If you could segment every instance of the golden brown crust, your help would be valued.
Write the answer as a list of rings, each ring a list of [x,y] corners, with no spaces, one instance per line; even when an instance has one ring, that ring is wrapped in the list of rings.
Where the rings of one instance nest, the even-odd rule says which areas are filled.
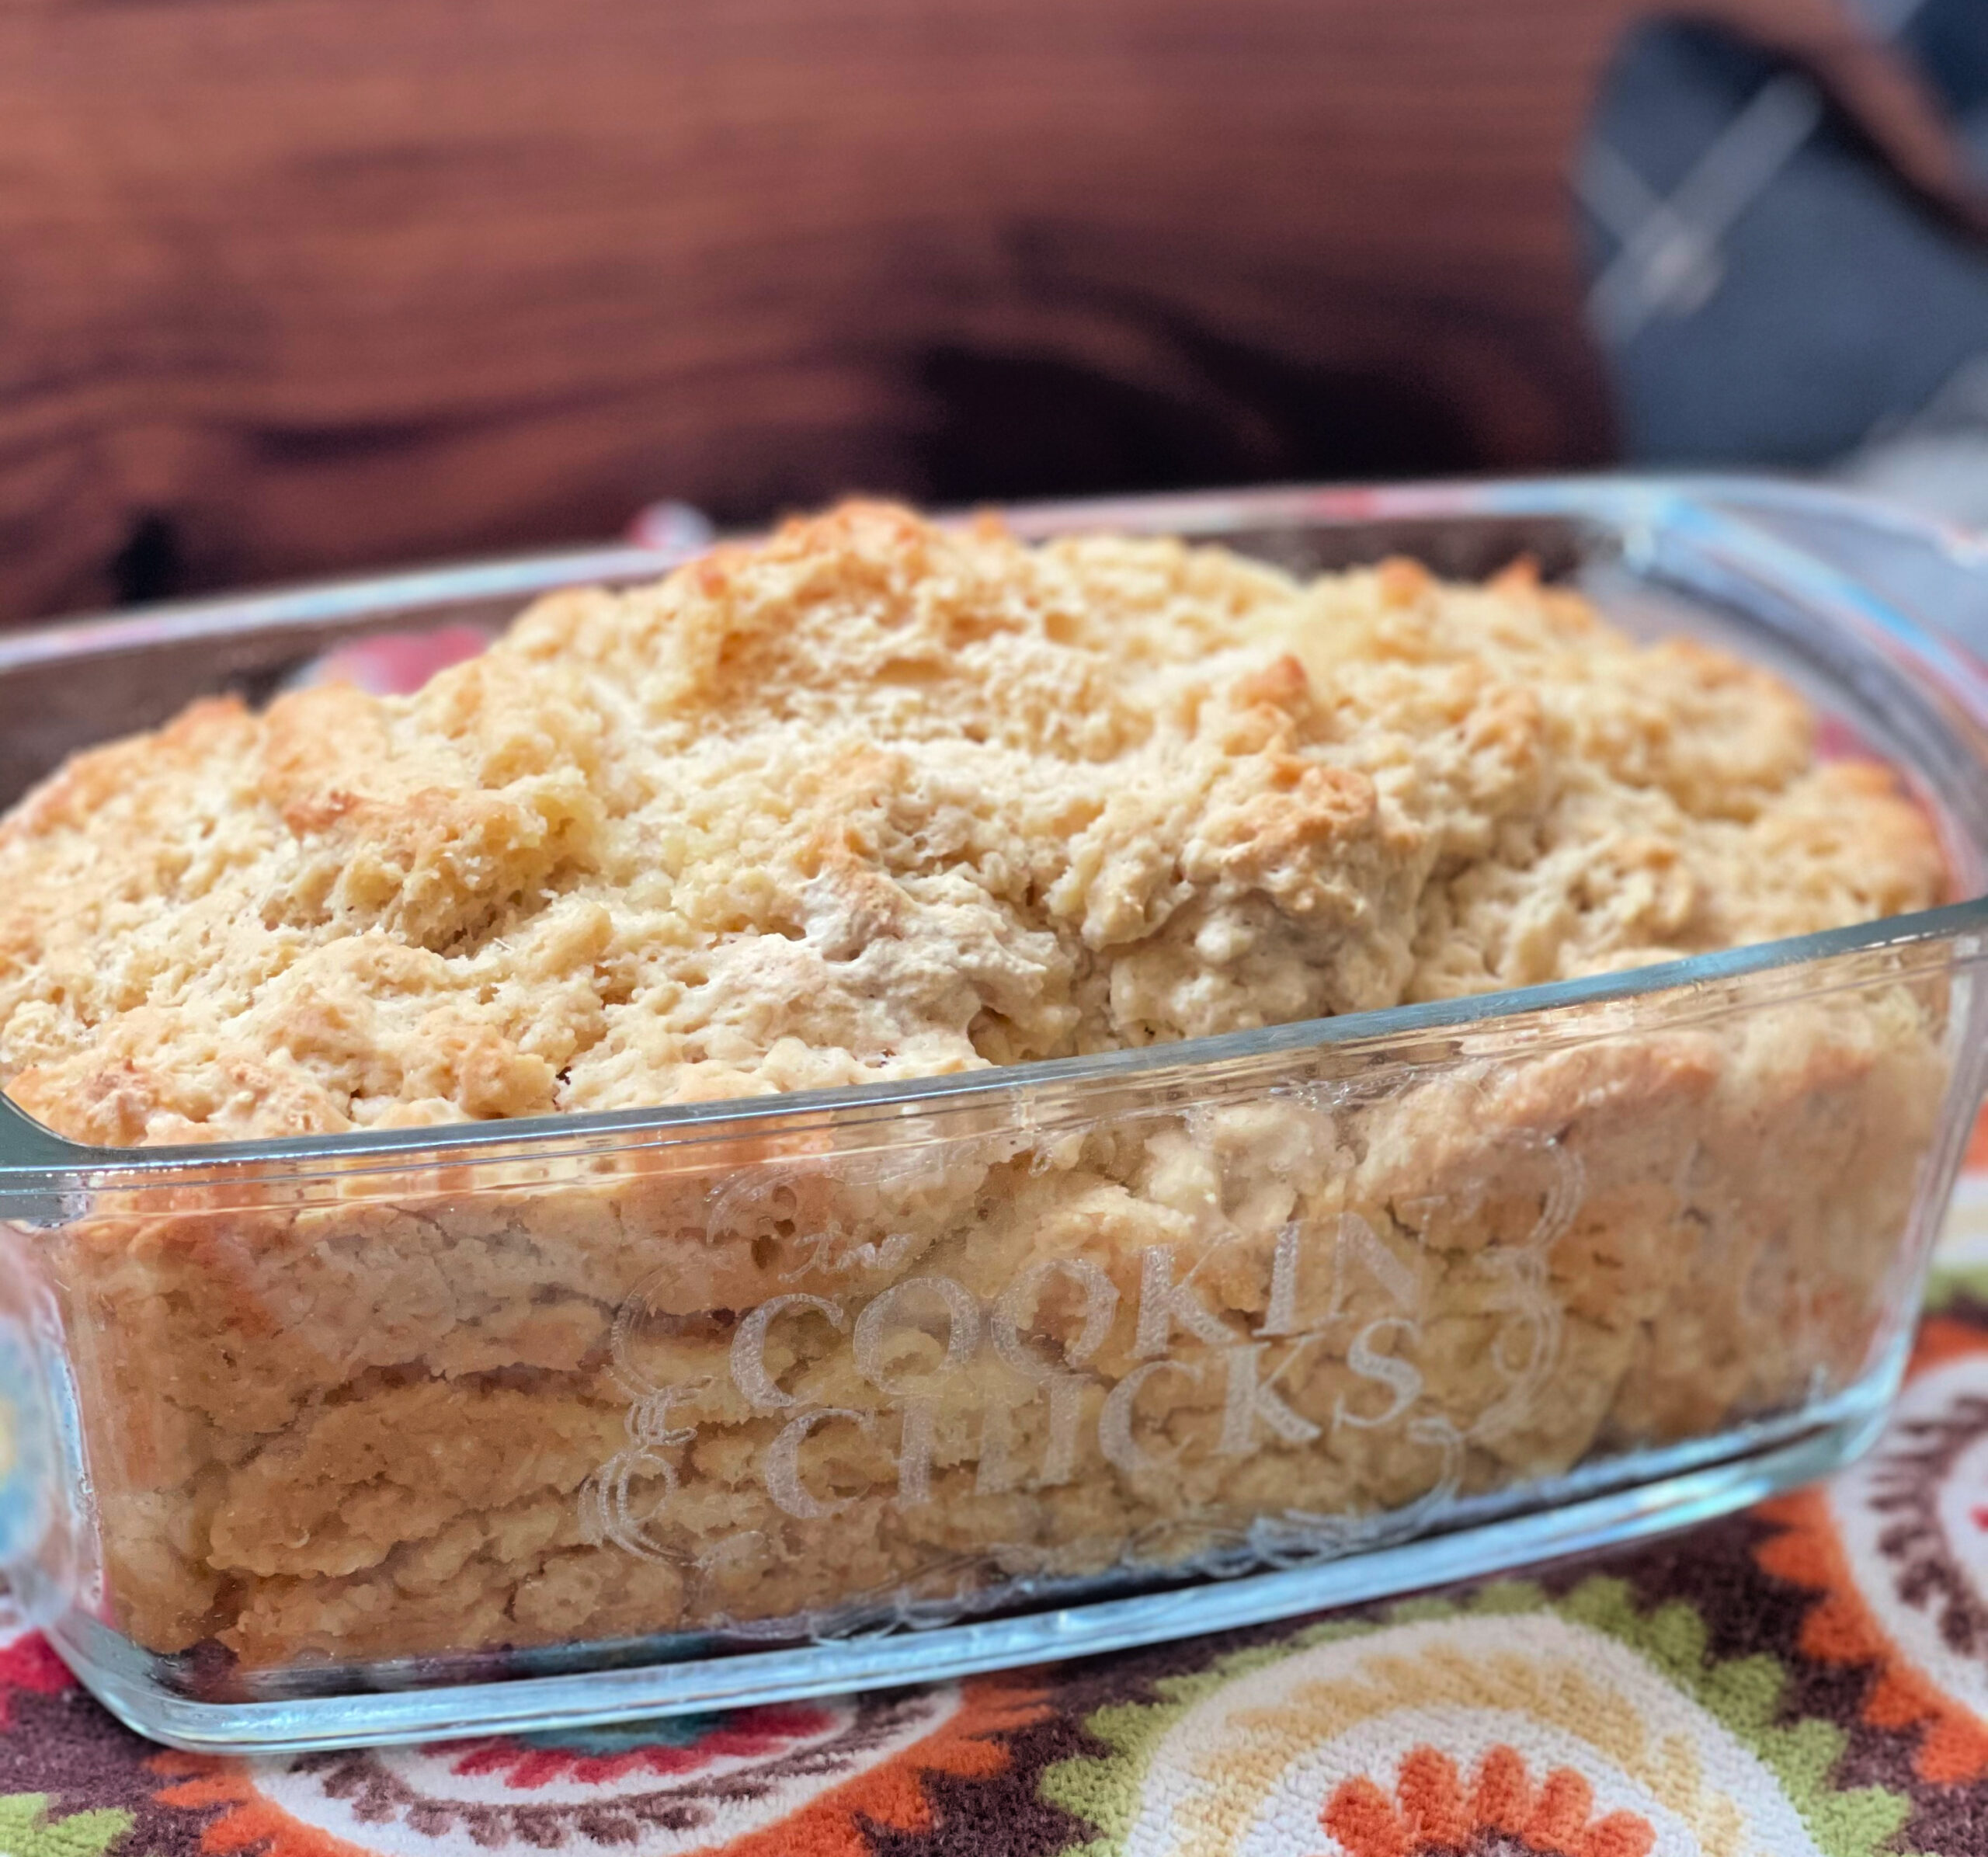
[[[856,504],[620,596],[582,590],[541,601],[492,651],[401,700],[330,687],[286,696],[259,718],[225,701],[200,704],[162,732],[79,756],[0,826],[0,1069],[17,1099],[70,1134],[119,1144],[634,1105],[961,1069],[1548,979],[1895,913],[1934,900],[1941,874],[1927,826],[1878,770],[1814,763],[1806,709],[1774,680],[1696,645],[1636,649],[1522,572],[1478,589],[1444,586],[1406,562],[1304,586],[1212,549],[1102,540],[1027,549],[986,528],[951,534],[892,508]]]

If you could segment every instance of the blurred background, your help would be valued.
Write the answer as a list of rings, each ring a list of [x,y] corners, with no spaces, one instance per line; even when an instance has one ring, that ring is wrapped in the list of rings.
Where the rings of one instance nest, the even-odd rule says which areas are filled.
[[[1964,520],[1988,521],[1988,0],[1708,0],[1684,14],[1635,0],[14,0],[0,12],[0,622],[222,587],[611,537],[659,500],[736,526],[859,489],[940,503],[1253,482],[1656,465],[1768,466],[1857,480]]]

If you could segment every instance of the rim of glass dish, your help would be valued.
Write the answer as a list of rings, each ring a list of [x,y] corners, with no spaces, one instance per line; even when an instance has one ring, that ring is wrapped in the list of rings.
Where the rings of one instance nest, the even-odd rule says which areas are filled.
[[[283,1163],[343,1163],[360,1168],[466,1164],[589,1152],[614,1135],[723,1136],[728,1124],[763,1136],[770,1125],[857,1111],[912,1111],[1069,1086],[1090,1086],[1225,1067],[1315,1048],[1353,1046],[1704,986],[1862,952],[1923,946],[1988,928],[1988,893],[1930,909],[1602,975],[1093,1054],[835,1088],[625,1109],[151,1147],[98,1147],[62,1137],[0,1094],[0,1209],[19,1195],[60,1190],[82,1175],[114,1174],[120,1187],[189,1183],[252,1167],[262,1185]],[[1005,506],[997,512],[1017,534],[1032,541],[1123,527],[1194,539],[1269,523],[1549,515],[1611,525],[1618,531],[1686,516],[1786,589],[1790,568],[1809,591],[1854,601],[1914,661],[1934,688],[1969,688],[1984,706],[1969,719],[1988,729],[1988,678],[1969,659],[1819,558],[1721,516],[1720,504],[1806,509],[1892,529],[1988,573],[1988,542],[1857,495],[1770,478],[1710,475],[1465,481],[1375,487],[1297,486]],[[0,673],[30,663],[228,635],[247,628],[315,627],[398,607],[412,624],[440,608],[523,597],[569,585],[652,576],[706,551],[700,548],[578,550],[398,572],[73,620],[0,641]]]
[[[1802,509],[1875,527],[1921,543],[1971,570],[1988,574],[1988,538],[1858,492],[1767,475],[1670,473],[1442,479],[1402,485],[1300,485],[1002,504],[939,512],[935,520],[959,524],[991,510],[1025,540],[1046,541],[1134,522],[1147,534],[1178,534],[1188,540],[1262,521],[1413,520],[1452,515],[1558,515],[1628,523],[1655,520],[1687,506]],[[0,635],[0,673],[43,663],[228,636],[248,628],[312,629],[400,607],[436,611],[520,599],[594,581],[624,583],[667,572],[715,547],[763,531],[742,531],[675,548],[613,544],[431,564],[64,617]],[[1938,640],[1920,634],[1939,656]]]

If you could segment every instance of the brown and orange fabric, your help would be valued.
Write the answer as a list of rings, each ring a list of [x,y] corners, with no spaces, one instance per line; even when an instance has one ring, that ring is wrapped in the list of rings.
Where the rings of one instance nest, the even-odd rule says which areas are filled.
[[[81,1691],[35,1633],[0,1635],[0,1851],[25,1857],[417,1857],[457,1852],[639,1857],[1510,1857],[1979,1855],[1988,1852],[1988,1126],[1958,1194],[1907,1386],[1889,1432],[1868,1456],[1830,1483],[1655,1543],[1412,1599],[1098,1659],[914,1689],[565,1732],[393,1749],[231,1761],[162,1751],[121,1729]]]

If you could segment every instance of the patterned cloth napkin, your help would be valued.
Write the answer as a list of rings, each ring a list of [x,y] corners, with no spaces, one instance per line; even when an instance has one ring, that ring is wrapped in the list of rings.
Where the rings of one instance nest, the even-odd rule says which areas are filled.
[[[1834,1482],[1656,1542],[1428,1596],[1076,1664],[916,1689],[568,1732],[389,1750],[235,1761],[164,1752],[120,1728],[82,1692],[38,1636],[0,1636],[0,1852],[14,1856],[410,1857],[450,1851],[638,1857],[1790,1857],[1988,1853],[1988,1118],[1952,1212],[1907,1389],[1884,1441]]]

